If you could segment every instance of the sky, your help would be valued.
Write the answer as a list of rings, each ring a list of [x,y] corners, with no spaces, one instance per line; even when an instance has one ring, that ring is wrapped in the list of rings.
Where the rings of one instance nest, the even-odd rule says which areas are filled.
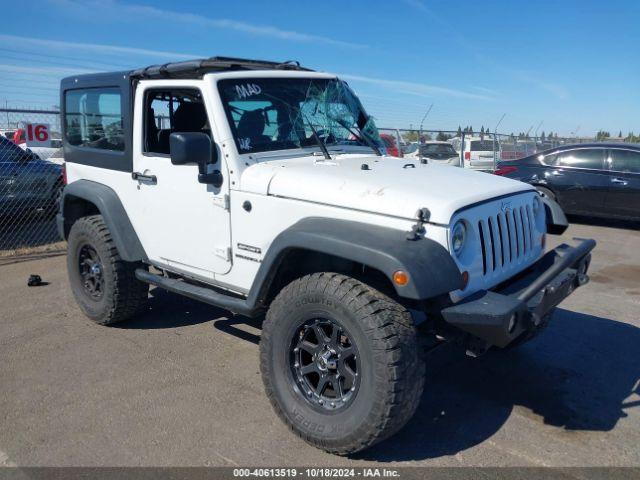
[[[272,60],[296,60],[306,67],[337,74],[350,83],[380,128],[415,128],[451,130],[467,126],[494,129],[504,114],[499,133],[552,131],[562,135],[589,136],[602,128],[617,137],[619,131],[640,133],[640,2],[636,0],[568,0],[558,1],[486,0],[482,1],[398,0],[246,1],[183,0],[179,2],[139,0],[51,0],[20,2],[0,0],[3,19],[0,31],[0,105],[48,108],[59,103],[57,90],[62,76],[95,71],[124,70],[148,65],[211,56],[231,56]]]

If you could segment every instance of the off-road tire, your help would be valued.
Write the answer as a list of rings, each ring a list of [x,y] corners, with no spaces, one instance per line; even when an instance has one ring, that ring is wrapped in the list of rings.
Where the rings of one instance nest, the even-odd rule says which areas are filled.
[[[141,282],[135,278],[135,268],[145,268],[141,262],[127,262],[121,259],[111,235],[100,214],[81,218],[74,223],[68,236],[67,261],[68,274],[72,292],[79,306],[85,315],[95,322],[102,325],[110,325],[129,319],[141,310],[148,298],[148,284]],[[101,262],[104,287],[100,298],[93,298],[85,289],[79,266],[80,251],[84,246],[88,246],[96,252]]]
[[[394,300],[365,284],[345,275],[334,273],[315,273],[295,280],[281,291],[270,306],[263,324],[260,348],[260,366],[266,393],[277,415],[296,433],[308,443],[331,453],[346,455],[365,449],[389,437],[402,428],[415,412],[423,391],[425,371],[424,361],[419,351],[416,331],[409,312]],[[290,363],[290,333],[296,329],[295,325],[310,316],[327,316],[335,318],[350,331],[359,354],[362,368],[359,386],[355,397],[343,410],[331,412],[318,412],[295,386]]]

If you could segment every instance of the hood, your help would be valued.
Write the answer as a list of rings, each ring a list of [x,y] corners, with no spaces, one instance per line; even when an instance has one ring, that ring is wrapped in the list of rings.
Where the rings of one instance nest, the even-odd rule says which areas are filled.
[[[362,155],[334,155],[331,161],[316,156],[288,159],[263,161],[249,167],[242,173],[240,187],[242,191],[283,197],[403,218],[415,219],[417,210],[426,206],[431,212],[430,223],[448,224],[453,214],[464,207],[489,199],[534,189],[530,185],[503,177],[434,163],[422,165],[418,160]],[[369,169],[363,169],[363,164],[367,165]]]

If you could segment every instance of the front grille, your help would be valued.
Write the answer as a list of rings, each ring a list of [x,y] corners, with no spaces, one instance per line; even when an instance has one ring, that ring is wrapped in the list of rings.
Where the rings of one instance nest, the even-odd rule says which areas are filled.
[[[481,247],[483,267],[483,275],[489,275],[499,271],[510,270],[513,266],[531,258],[536,252],[534,241],[535,223],[533,214],[530,204],[525,204],[498,213],[479,220],[477,224]]]

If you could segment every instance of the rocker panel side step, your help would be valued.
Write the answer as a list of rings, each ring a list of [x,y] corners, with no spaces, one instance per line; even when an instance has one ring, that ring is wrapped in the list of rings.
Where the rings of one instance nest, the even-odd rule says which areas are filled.
[[[187,283],[183,280],[167,278],[160,275],[154,274],[142,269],[136,269],[135,274],[136,278],[141,281],[180,295],[231,311],[232,313],[244,315],[250,317],[256,316],[257,312],[255,308],[249,305],[245,299],[223,294],[212,289]]]

